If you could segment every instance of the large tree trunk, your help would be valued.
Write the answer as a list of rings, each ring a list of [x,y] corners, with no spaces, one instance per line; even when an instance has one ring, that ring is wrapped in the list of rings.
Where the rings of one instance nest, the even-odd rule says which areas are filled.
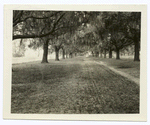
[[[104,51],[104,58],[106,58],[106,48]]]
[[[65,49],[61,49],[63,50],[62,54],[63,52],[62,58],[65,59]]]
[[[120,59],[120,54],[119,49],[116,49],[116,59]]]
[[[55,46],[55,61],[59,61],[59,47]]]
[[[135,50],[134,57],[134,61],[140,61],[139,56],[139,46],[140,46],[138,41],[136,42],[134,42],[134,52]]]
[[[45,43],[44,41],[43,52],[44,50],[43,55],[42,62],[40,63],[48,63],[47,57],[48,55],[48,42],[50,41],[46,41]]]
[[[109,53],[109,58],[112,58],[112,50],[110,48]]]

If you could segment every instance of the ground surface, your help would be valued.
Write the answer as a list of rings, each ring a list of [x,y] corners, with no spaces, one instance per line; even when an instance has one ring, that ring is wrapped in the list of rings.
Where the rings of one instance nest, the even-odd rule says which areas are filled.
[[[114,58],[108,59],[110,58],[104,58],[90,57],[91,58],[96,61],[101,61],[107,64],[107,65],[112,67],[120,71],[122,71],[136,78],[140,78],[140,61],[133,61],[133,58],[129,58],[125,57],[127,58],[122,58],[118,60],[117,60]]]
[[[14,72],[12,74],[12,87],[11,110],[12,113],[51,113],[60,114],[69,113],[82,114],[111,113],[139,113],[139,86],[125,78],[113,72],[106,67],[105,66],[96,64],[91,58],[79,57],[71,59],[67,59],[56,62],[57,61],[50,60],[48,64],[41,64],[40,61],[18,64],[13,65]]]

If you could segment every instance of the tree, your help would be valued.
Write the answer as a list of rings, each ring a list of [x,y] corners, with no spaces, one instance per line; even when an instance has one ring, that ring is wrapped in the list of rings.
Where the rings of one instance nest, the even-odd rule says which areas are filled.
[[[14,10],[13,13],[13,40],[16,39],[25,38],[23,39],[32,38],[40,38],[51,35],[54,31],[56,27],[61,19],[65,14],[64,12],[58,11],[59,12],[55,11],[19,11]],[[47,30],[48,26],[50,26],[49,29],[50,30]],[[27,32],[22,32],[23,30]],[[48,21],[49,23],[49,24],[47,23]]]
[[[121,32],[113,32],[115,33],[111,34],[111,42],[109,42],[113,45],[114,45],[116,53],[116,59],[120,59],[120,50],[123,48],[132,44],[132,41],[128,40],[130,39],[125,38],[125,35]]]
[[[34,38],[41,38],[43,42],[43,56],[42,63],[46,63],[48,62],[47,59],[48,50],[49,40],[53,37],[53,33],[56,32],[56,28],[57,30],[60,26],[59,25],[60,20],[62,19],[65,14],[65,12],[57,11],[14,11],[13,18],[13,39],[17,39],[21,38],[23,39]]]
[[[43,56],[41,64],[42,63],[48,63],[48,57],[47,59],[48,55],[48,50],[49,40],[51,40],[47,37],[45,37],[42,39],[44,44],[43,47]]]
[[[54,43],[53,41],[53,46],[55,50],[55,60],[58,61],[59,61],[59,51],[62,47],[64,42],[64,39],[60,37],[58,38],[53,39]]]
[[[140,40],[141,32],[141,12],[132,12],[129,16],[128,21],[127,30],[126,34],[127,38],[133,41],[134,43],[134,61],[138,61],[140,60],[139,57],[140,41],[141,39]]]
[[[129,23],[128,23],[130,18],[129,18],[131,13],[127,12],[108,12],[110,13],[105,13],[106,15],[105,19],[104,17],[105,25],[105,26],[109,34],[110,32],[111,36],[111,39],[110,44],[115,47],[116,55],[116,59],[120,59],[119,55],[119,51],[125,47],[130,45],[133,44],[133,40],[132,40],[127,37],[127,33],[128,29],[127,28]]]
[[[100,54],[101,59],[102,57],[102,53],[104,53],[104,58],[106,58],[106,54],[108,50],[110,55],[112,52],[111,46],[109,44],[108,37],[107,39],[108,35],[108,29],[106,28],[105,19],[107,17],[105,12],[100,12],[97,16],[94,21],[91,22],[92,26],[93,24],[95,28],[95,31],[94,32],[99,36],[98,43]],[[109,57],[111,58],[111,54]]]
[[[22,38],[20,39],[36,38],[40,38],[44,39],[43,42],[44,50],[43,57],[44,55],[42,62],[48,62],[47,59],[47,54],[49,42],[48,37],[53,37],[52,39],[62,35],[68,32],[74,32],[79,26],[88,22],[92,14],[91,12],[87,12],[65,11],[27,11],[23,10],[19,11],[18,10],[14,10],[13,13],[13,40]],[[59,47],[54,46],[57,53]]]

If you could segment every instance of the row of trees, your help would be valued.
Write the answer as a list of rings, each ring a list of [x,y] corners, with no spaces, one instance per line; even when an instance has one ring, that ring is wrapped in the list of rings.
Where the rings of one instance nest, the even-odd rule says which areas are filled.
[[[91,13],[87,12],[83,12],[63,11],[20,11],[14,10],[13,13],[13,40],[18,39],[34,39],[32,45],[31,45],[34,49],[33,45],[34,46],[38,45],[34,43],[37,43],[43,44],[43,51],[44,49],[42,63],[44,63],[48,62],[47,60],[48,50],[48,46],[51,45],[54,47],[56,54],[56,60],[59,60],[58,55],[59,51],[61,48],[64,49],[70,44],[71,44],[72,37],[74,33],[83,23],[87,23],[90,19]]]
[[[116,53],[116,59],[120,59],[120,51],[124,49],[127,49],[129,46],[134,45],[134,61],[139,61],[139,51],[140,47],[141,19],[141,13],[139,12],[101,12],[96,18],[95,20],[90,22],[90,28],[93,27],[94,27],[92,31],[85,34],[83,38],[82,36],[82,43],[84,43],[87,45],[89,45],[92,52],[94,54],[97,56],[98,56],[100,52],[101,57],[103,52],[105,58],[106,56],[107,51],[109,54],[109,58],[112,58],[112,51],[115,51]]]
[[[56,54],[56,60],[59,60],[59,50],[62,49],[64,59],[68,54],[71,58],[73,53],[81,53],[86,51],[90,51],[97,56],[100,54],[101,56],[103,52],[105,57],[107,52],[109,52],[109,57],[112,58],[112,51],[116,51],[116,58],[119,59],[119,52],[130,45],[134,45],[135,50],[134,60],[139,61],[140,36],[141,18],[141,12],[92,12],[70,11],[27,11],[21,10],[23,11],[13,10],[13,40],[18,39],[32,39],[29,47],[36,49],[43,46],[43,51],[44,49],[42,63],[47,63],[48,47],[52,46]]]

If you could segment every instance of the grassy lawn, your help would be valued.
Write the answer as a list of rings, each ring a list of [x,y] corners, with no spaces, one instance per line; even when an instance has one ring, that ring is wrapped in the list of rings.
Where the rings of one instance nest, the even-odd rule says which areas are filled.
[[[73,62],[68,59],[66,60],[69,62],[63,61],[59,61],[49,60],[50,63],[46,64],[41,64],[40,61],[30,62],[27,63],[13,64],[13,68],[14,72],[12,72],[12,95],[11,102],[12,104],[11,109],[12,113],[39,113],[43,110],[39,108],[44,108],[42,107],[44,96],[43,98],[43,94],[44,92],[46,97],[47,96],[46,93],[54,89],[60,85],[61,86],[65,81],[65,80],[70,78],[71,76],[72,78],[72,72],[74,73],[78,71],[80,68],[81,67],[78,62],[74,63]],[[49,104],[49,101],[53,99],[55,100],[53,94],[48,101],[47,99],[46,102],[47,103]],[[42,73],[43,75],[43,80],[42,77]],[[49,107],[51,105],[47,106]],[[36,101],[36,105],[35,103]]]
[[[105,67],[96,64],[92,61],[88,60],[88,58],[79,57],[72,59],[67,59],[56,62],[57,61],[50,60],[48,64],[41,64],[40,61],[27,63],[17,64],[13,65],[14,72],[12,72],[12,84],[11,107],[11,113],[32,113],[45,114],[49,113],[58,114],[95,114],[99,113],[100,114],[135,113],[139,113],[139,86],[125,78],[121,76],[114,73]]]
[[[131,58],[125,58],[118,60],[117,60],[114,58],[108,59],[110,58],[105,58],[93,57],[89,57],[92,59],[97,61],[101,61],[107,64],[107,65],[112,67],[118,70],[126,73],[136,78],[140,78],[140,62],[138,61],[133,61],[133,59]]]

